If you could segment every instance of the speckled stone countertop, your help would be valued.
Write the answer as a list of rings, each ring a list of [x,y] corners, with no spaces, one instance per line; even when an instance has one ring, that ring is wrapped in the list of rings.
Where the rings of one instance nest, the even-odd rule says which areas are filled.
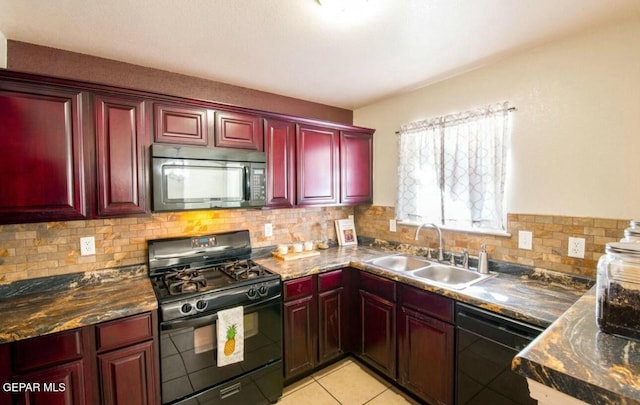
[[[513,362],[514,370],[524,376],[559,391],[591,404],[640,404],[640,342],[612,335],[599,331],[596,321],[596,293],[594,287],[577,302],[532,343],[516,356]]]
[[[2,316],[0,323],[0,344],[85,326],[157,309],[157,301],[148,276],[146,266],[136,266],[128,268],[50,277],[32,280],[28,280],[0,286],[0,312]]]
[[[457,290],[437,286],[399,272],[391,271],[366,263],[372,259],[400,252],[383,250],[378,248],[358,246],[332,248],[320,251],[320,255],[308,258],[286,261],[271,257],[256,260],[257,263],[274,272],[280,274],[283,280],[292,279],[350,266],[425,290],[433,292],[535,325],[547,327],[580,298],[588,289],[593,284],[592,280],[573,278],[542,270],[534,270],[524,273],[500,273],[496,276],[461,290]]]

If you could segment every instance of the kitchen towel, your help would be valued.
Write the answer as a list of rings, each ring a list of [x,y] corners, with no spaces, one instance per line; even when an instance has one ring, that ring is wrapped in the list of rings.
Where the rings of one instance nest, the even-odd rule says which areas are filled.
[[[230,309],[224,310],[218,312],[217,330],[217,365],[220,367],[243,361],[244,355],[244,314],[243,307],[239,306]]]

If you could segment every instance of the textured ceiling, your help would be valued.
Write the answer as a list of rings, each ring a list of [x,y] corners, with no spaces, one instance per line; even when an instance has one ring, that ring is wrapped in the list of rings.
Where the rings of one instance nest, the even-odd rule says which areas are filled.
[[[511,54],[594,26],[628,18],[640,18],[640,0],[356,0],[355,8],[341,7],[334,12],[316,0],[55,0],[0,0],[0,31],[8,39],[63,49],[223,82],[340,107],[353,109],[386,97],[423,86]]]

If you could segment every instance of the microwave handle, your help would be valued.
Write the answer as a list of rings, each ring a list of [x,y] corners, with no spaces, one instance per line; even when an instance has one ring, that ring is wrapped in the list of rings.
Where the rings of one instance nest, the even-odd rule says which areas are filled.
[[[244,167],[244,201],[250,201],[251,191],[250,166],[246,165]]]

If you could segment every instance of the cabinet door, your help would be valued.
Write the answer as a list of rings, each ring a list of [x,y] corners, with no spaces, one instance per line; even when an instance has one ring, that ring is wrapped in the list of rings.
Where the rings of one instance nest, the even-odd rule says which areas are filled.
[[[145,170],[145,149],[147,145],[146,127],[144,117],[144,105],[142,100],[100,95],[96,95],[94,99],[96,116],[96,146],[98,209],[98,217],[137,215],[146,213]]]
[[[155,142],[170,143],[201,146],[208,146],[210,137],[213,133],[213,111],[202,107],[189,105],[156,103],[154,106],[154,120],[155,124],[154,137]]]
[[[103,405],[117,404],[148,405],[157,403],[155,381],[153,340],[98,355],[98,364],[100,376],[101,397]]]
[[[297,131],[297,168],[296,172],[297,178],[297,205],[333,205],[339,203],[339,178],[338,174],[339,156],[339,135],[337,130],[325,128],[299,125]]]
[[[344,326],[343,324],[345,299],[344,296],[344,288],[339,288],[319,293],[318,300],[319,310],[318,308],[319,322],[319,341],[318,345],[319,353],[319,363],[325,362],[339,356],[344,352],[343,341]]]
[[[311,295],[300,299],[283,303],[284,313],[284,366],[285,380],[296,375],[314,368],[316,364],[317,340],[317,331],[316,326],[317,322],[314,296]]]
[[[42,86],[30,86],[0,81],[0,140],[2,147],[2,157],[0,161],[0,183],[2,187],[0,194],[0,223],[14,223],[82,219],[88,216],[86,197],[92,191],[84,189],[90,182],[88,151],[91,145],[86,126],[91,120],[83,120],[86,94],[70,89]]]
[[[215,147],[222,147],[246,149],[264,151],[264,135],[260,117],[248,114],[224,111],[216,111],[216,118]]]
[[[85,395],[86,389],[85,384],[84,367],[82,359],[73,362],[64,364],[57,366],[24,374],[14,377],[14,382],[18,382],[31,383],[33,388],[38,383],[38,388],[31,391],[26,391],[16,395],[15,403],[22,405],[75,405],[89,403]]]
[[[295,124],[286,122],[271,120],[265,120],[266,145],[265,145],[267,172],[267,205],[271,207],[293,207],[295,204]]]
[[[369,133],[360,133],[342,132],[340,136],[340,166],[341,194],[340,201],[344,204],[351,204],[372,203],[373,199],[373,136]]]
[[[399,350],[399,383],[429,403],[446,404],[452,404],[454,395],[453,389],[454,373],[454,326],[402,306],[400,311],[398,328]]]
[[[396,306],[394,303],[366,291],[360,290],[360,310],[361,336],[360,353],[363,359],[376,368],[390,377],[395,379],[396,373],[396,314],[395,316]]]
[[[0,344],[0,382],[6,382],[11,380],[11,370],[12,366],[11,361],[11,356],[10,343]],[[6,390],[0,388],[0,404],[7,404],[11,403],[11,394]]]

